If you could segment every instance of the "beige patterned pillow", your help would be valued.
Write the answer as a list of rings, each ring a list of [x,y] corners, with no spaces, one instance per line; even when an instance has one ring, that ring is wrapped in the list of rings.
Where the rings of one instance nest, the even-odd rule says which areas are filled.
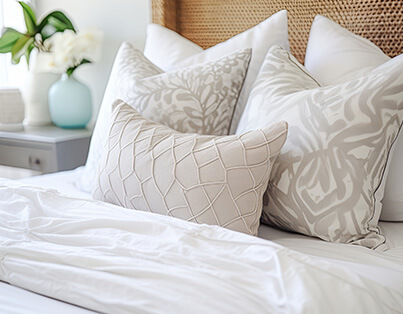
[[[321,238],[328,241],[359,244],[371,248],[381,248],[385,240],[377,226],[381,209],[377,193],[382,181],[391,146],[395,140],[402,122],[403,112],[403,56],[394,58],[366,75],[342,84],[325,87],[320,87],[318,83],[290,53],[277,46],[269,51],[258,78],[252,91],[238,130],[239,133],[261,127],[274,121],[285,120],[289,125],[289,133],[287,141],[273,167],[265,201],[263,217],[264,221],[282,228]]]
[[[228,134],[235,106],[246,75],[252,49],[243,49],[210,62],[165,73],[145,58],[143,54],[127,43],[123,43],[118,52],[99,113],[91,142],[90,149],[84,172],[77,185],[81,189],[91,193],[93,183],[97,175],[98,164],[107,132],[111,113],[111,105],[115,99],[121,99],[139,111],[147,118],[166,125],[180,132],[192,132],[201,134],[222,135]]]
[[[132,108],[123,102],[117,101],[100,169],[99,177],[93,194],[94,198],[130,208],[172,216],[194,222],[221,226],[256,236],[261,214],[263,193],[266,189],[272,165],[285,141],[287,132],[287,123],[280,122],[260,130],[249,132],[240,136],[204,136],[196,134],[185,134],[177,132],[165,126],[147,120]]]

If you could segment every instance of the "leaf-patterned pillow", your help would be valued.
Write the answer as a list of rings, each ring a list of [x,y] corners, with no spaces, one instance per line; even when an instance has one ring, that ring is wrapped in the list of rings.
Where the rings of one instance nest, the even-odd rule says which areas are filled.
[[[88,157],[83,174],[76,184],[81,189],[87,192],[91,192],[97,174],[98,164],[106,138],[111,114],[111,106],[115,99],[121,99],[139,111],[147,118],[156,122],[162,123],[178,131],[212,135],[228,135],[235,106],[244,81],[250,59],[251,49],[240,50],[211,62],[206,63],[165,73],[145,58],[141,52],[135,49],[128,43],[123,43],[117,54],[101,106],[92,138]]]
[[[156,122],[161,123],[183,133],[195,133],[207,135],[228,135],[232,116],[245,76],[250,58],[251,49],[244,49],[211,62],[157,75],[145,72],[143,78],[133,80],[128,84],[131,84],[131,92],[125,100],[145,117]],[[132,48],[127,49],[132,49],[133,61],[137,67],[145,67],[150,63],[141,52]]]
[[[274,47],[269,52],[252,91],[237,133],[241,133],[280,120],[286,120],[290,126],[287,141],[273,167],[264,205],[262,220],[285,229],[321,238],[327,241],[358,244],[371,248],[384,248],[385,239],[377,226],[381,210],[379,192],[389,154],[390,149],[396,138],[403,119],[403,54],[372,70],[369,74],[342,84],[322,87],[290,53],[279,47]]]

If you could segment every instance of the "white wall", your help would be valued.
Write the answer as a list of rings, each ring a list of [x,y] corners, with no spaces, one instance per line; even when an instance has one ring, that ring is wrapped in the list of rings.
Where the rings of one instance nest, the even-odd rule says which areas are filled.
[[[93,123],[99,109],[115,55],[120,45],[124,41],[128,41],[134,45],[138,49],[142,50],[144,46],[146,26],[151,20],[151,0],[35,0],[38,16],[41,17],[48,12],[58,9],[62,11],[71,19],[77,30],[83,30],[89,28],[96,28],[103,32],[102,54],[101,58],[97,63],[81,66],[75,73],[80,80],[90,86],[92,92],[94,113],[93,118]]]

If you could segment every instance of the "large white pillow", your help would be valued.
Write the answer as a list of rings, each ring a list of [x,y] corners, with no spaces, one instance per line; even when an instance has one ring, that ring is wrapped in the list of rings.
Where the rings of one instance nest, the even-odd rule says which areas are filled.
[[[193,66],[165,73],[145,58],[141,52],[135,49],[127,43],[123,43],[117,55],[100,110],[92,138],[89,153],[84,171],[77,185],[84,190],[90,192],[97,174],[98,164],[106,138],[111,114],[111,105],[115,99],[121,98],[142,113],[145,117],[168,126],[178,131],[183,132],[217,135],[227,135],[236,102],[244,80],[250,58],[250,49],[243,49],[210,62],[198,64]]]
[[[100,172],[93,194],[94,198],[129,208],[157,213],[195,222],[221,226],[256,236],[261,215],[263,194],[266,189],[272,165],[285,141],[287,132],[287,123],[279,122],[260,130],[249,132],[240,136],[209,136],[190,133],[179,133],[163,125],[149,121],[143,117],[130,106],[117,100],[106,139],[106,144],[100,167]]]
[[[145,56],[165,71],[173,70],[181,67],[185,67],[199,63],[210,61],[239,49],[252,48],[252,55],[246,78],[235,110],[230,133],[234,133],[246,104],[250,91],[259,71],[261,65],[268,50],[275,44],[280,44],[284,49],[289,49],[287,19],[287,10],[282,10],[252,28],[208,49],[200,52],[185,38],[163,27],[152,24],[148,26],[146,42],[144,52]]]
[[[146,35],[146,40],[144,50],[143,52],[146,57],[159,68],[165,71],[169,71],[172,67],[185,59],[203,51],[203,48],[175,32],[164,27],[158,24],[151,23],[147,26]]]
[[[342,27],[333,21],[321,15],[317,15],[312,24],[308,41],[305,59],[305,67],[323,86],[342,83],[361,76],[367,74],[376,67],[390,60],[378,47],[368,40],[353,33]],[[380,220],[395,221],[403,221],[403,165],[400,160],[403,160],[403,136],[400,132],[392,148],[385,172],[385,176],[388,180],[382,180],[382,185],[378,191],[384,191],[382,202],[383,205]]]
[[[304,66],[318,81],[322,86],[343,83],[366,74],[376,67],[390,60],[377,46],[370,41],[353,33],[331,20],[321,15],[317,15],[314,20],[311,27],[306,52]]]
[[[287,121],[289,125],[289,134],[286,142],[273,167],[265,201],[262,219],[266,222],[293,231],[335,242],[359,244],[374,249],[383,249],[384,237],[377,226],[381,209],[379,197],[377,193],[384,178],[384,172],[392,143],[396,138],[402,123],[403,115],[403,55],[395,58],[373,70],[368,74],[345,83],[322,87],[312,75],[288,52],[279,47],[273,47],[268,54],[256,81],[241,121],[243,126],[237,130],[238,134],[261,127],[279,120]]]

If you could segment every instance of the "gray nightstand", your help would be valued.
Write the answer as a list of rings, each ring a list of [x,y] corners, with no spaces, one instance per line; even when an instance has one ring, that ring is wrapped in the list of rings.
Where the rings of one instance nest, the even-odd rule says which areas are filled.
[[[54,172],[73,169],[85,163],[87,157],[92,131],[87,129],[79,129],[71,130],[63,129],[53,126],[45,126],[41,127],[25,127],[25,131],[13,132],[6,132],[0,131],[0,164],[3,165],[38,170],[44,173]]]

